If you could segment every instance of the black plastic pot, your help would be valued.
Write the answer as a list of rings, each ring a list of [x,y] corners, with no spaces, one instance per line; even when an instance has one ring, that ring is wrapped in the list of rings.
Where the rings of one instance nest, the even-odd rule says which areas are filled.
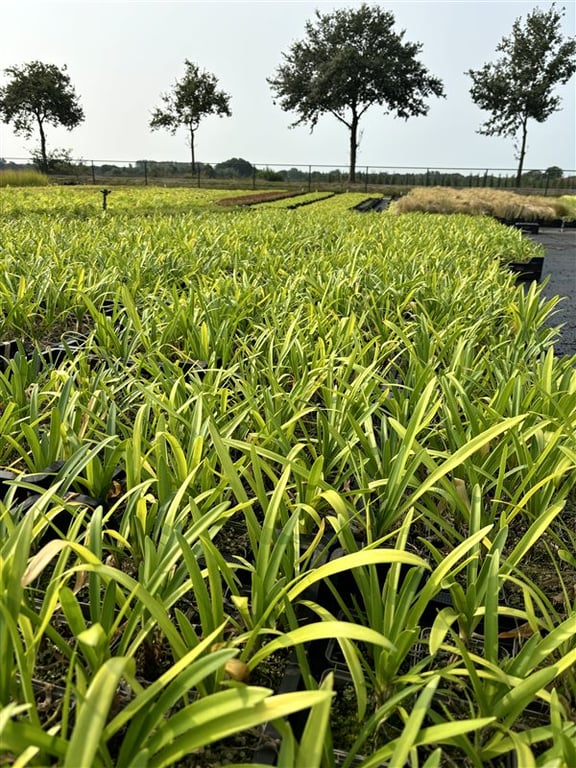
[[[297,208],[313,204],[322,200],[328,199],[334,196],[337,193],[331,193],[319,199],[306,200],[301,202],[297,202],[291,205],[285,206],[289,210],[293,210]]]
[[[180,369],[185,378],[189,379],[197,376],[201,381],[210,367],[207,362],[200,360],[178,360],[174,362]],[[153,378],[154,374],[143,365],[132,358],[126,359],[126,366],[130,368],[137,368],[138,374],[144,378],[149,379]]]
[[[42,472],[30,474],[17,473],[11,470],[0,469],[0,494],[5,495],[12,486],[15,486],[13,498],[17,501],[21,502],[29,497],[38,495],[36,490],[25,487],[23,483],[34,486],[39,489],[46,490],[51,486],[56,475],[65,462],[61,461],[57,461],[45,468]]]
[[[63,339],[62,343],[48,347],[40,352],[40,357],[43,363],[48,366],[57,367],[74,355],[82,350],[83,345],[77,338],[71,339]]]
[[[528,222],[516,221],[514,224],[515,228],[519,229],[524,232],[531,234],[538,234],[540,225],[539,222]]]
[[[576,220],[572,220],[568,221],[560,218],[561,219],[557,219],[542,221],[539,225],[543,228],[566,229],[571,229],[576,228]]]
[[[338,602],[334,595],[333,590],[351,607],[360,600],[360,594],[352,568],[334,575],[330,580],[332,589],[324,582],[320,584],[318,601],[321,605],[336,615],[340,610]],[[382,586],[392,566],[386,563],[375,565],[380,585]],[[329,560],[336,560],[348,554],[344,549],[338,547],[331,552]],[[400,564],[400,581],[402,581],[415,566]]]
[[[508,268],[515,276],[517,283],[522,283],[535,281],[539,282],[541,278],[544,260],[544,257],[534,257],[527,262],[511,262],[507,264]]]
[[[381,197],[377,198],[368,198],[352,208],[352,209],[362,213],[369,212],[380,212],[388,209],[391,199],[392,198]]]
[[[58,538],[62,535],[66,536],[71,524],[73,520],[74,512],[68,509],[61,509],[51,520],[50,525],[36,541],[37,547],[42,547],[50,541]],[[63,500],[72,505],[87,507],[93,510],[102,504],[100,501],[86,495],[77,493],[67,493]],[[29,496],[16,507],[13,512],[16,516],[21,517],[27,513],[42,497],[38,494],[34,494]]]
[[[0,495],[4,496],[4,495],[9,489],[11,484],[17,477],[16,473],[9,470],[0,469]]]
[[[62,460],[58,460],[47,466],[42,472],[29,474],[16,473],[10,470],[0,470],[0,497],[4,497],[12,487],[16,487],[12,492],[16,505],[12,511],[13,516],[22,517],[41,498],[41,494],[52,486],[60,470],[64,467],[66,462]],[[125,472],[121,467],[117,467],[112,476],[112,486],[104,498],[95,498],[84,493],[80,485],[64,493],[64,500],[71,504],[87,506],[93,509],[101,505],[105,510],[112,505],[113,500],[108,498],[115,484],[121,484],[125,479]],[[71,512],[67,510],[61,510],[53,520],[53,524],[65,534],[71,524]],[[52,527],[37,541],[41,545],[54,538],[59,534]],[[115,521],[109,520],[108,527],[113,527]]]
[[[271,723],[267,723],[263,728],[262,733],[261,743],[254,756],[254,763],[272,766],[276,765],[281,738],[279,734]],[[295,660],[295,656],[292,656],[287,665],[283,680],[277,692],[279,694],[292,693],[301,689],[302,679],[300,669]],[[297,738],[301,737],[308,712],[296,713],[289,718],[291,726]]]
[[[539,228],[548,229],[571,229],[576,228],[576,220],[555,219],[543,220],[536,222],[525,222],[515,219],[507,219],[496,217],[497,221],[508,226],[514,227],[531,234],[539,234]]]
[[[428,641],[430,634],[430,627],[425,627],[421,632],[419,640],[411,649],[408,657],[411,665],[416,665],[428,656]],[[499,658],[505,658],[511,656],[516,655],[519,649],[518,640],[514,637],[508,637],[499,640]],[[467,642],[467,647],[470,652],[480,657],[484,657],[484,639],[482,633],[482,626],[478,626],[478,630]],[[503,616],[499,616],[499,626],[504,633],[504,626],[509,626],[513,620]],[[447,655],[447,661],[451,654],[447,651],[439,651],[438,653]],[[449,638],[445,644],[450,645]],[[456,645],[453,652],[457,652]]]
[[[5,371],[11,360],[16,354],[19,351],[23,352],[23,347],[22,342],[15,340],[8,340],[10,341],[0,342],[0,371]]]
[[[178,365],[184,376],[195,375],[202,379],[209,367],[207,362],[200,360],[188,360],[186,361],[179,361]]]
[[[350,607],[360,603],[360,594],[352,569],[335,575],[331,580],[333,589],[338,593],[341,599]],[[430,601],[423,612],[419,624],[423,627],[431,627],[440,611],[453,604],[449,590],[444,589],[439,591]],[[316,600],[323,606],[336,615],[340,612],[337,601],[327,584],[321,583]],[[517,620],[500,613],[498,619],[500,633],[513,632],[518,626]],[[385,580],[392,566],[387,563],[376,566],[380,587],[384,585]],[[399,582],[403,581],[414,567],[402,564],[400,568]],[[347,554],[343,549],[339,548],[332,553],[330,560],[337,559]],[[512,640],[503,642],[503,647],[512,650]],[[483,633],[483,622],[479,621],[477,628],[478,635]],[[427,575],[423,574],[420,583],[420,589],[425,586]]]
[[[116,303],[114,299],[104,298],[99,308],[99,312],[104,315],[108,317],[112,317],[116,306]]]
[[[261,744],[255,754],[253,763],[265,765],[276,765],[280,743],[280,736],[274,727],[269,723],[263,727]],[[306,655],[311,674],[315,679],[319,680],[326,669],[326,640],[316,640],[306,644]],[[302,675],[297,659],[296,651],[292,650],[286,667],[285,673],[277,693],[286,693],[304,690]],[[296,712],[288,718],[291,727],[297,739],[301,738],[306,722],[308,714],[308,710],[301,712]],[[299,627],[318,619],[317,615],[300,605],[296,609]],[[316,565],[319,566],[328,560],[330,552],[329,545],[331,540],[325,539],[319,543],[319,553]],[[316,602],[321,591],[321,583],[317,582],[303,592],[302,598]],[[304,554],[313,542],[313,536],[303,535],[300,538],[300,554]]]
[[[0,371],[5,371],[14,357],[19,352],[31,361],[37,361],[37,366],[58,367],[64,362],[83,348],[84,340],[76,338],[64,338],[60,344],[52,345],[41,350],[37,349],[27,353],[24,346],[24,342],[19,340],[13,340],[0,342]]]
[[[497,221],[507,226],[513,227],[521,230],[524,232],[532,234],[538,234],[540,222],[528,222],[517,219],[513,219],[505,218],[495,217]]]

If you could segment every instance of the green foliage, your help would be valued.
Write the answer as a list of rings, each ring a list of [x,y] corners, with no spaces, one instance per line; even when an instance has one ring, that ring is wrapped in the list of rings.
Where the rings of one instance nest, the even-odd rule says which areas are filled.
[[[562,210],[561,217],[571,220],[576,219],[576,196],[571,195],[565,195],[558,198],[559,205],[562,206]]]
[[[550,179],[558,179],[562,178],[564,174],[563,169],[558,166],[549,166],[545,171],[545,175]]]
[[[543,301],[540,287],[518,288],[501,263],[538,252],[519,232],[481,216],[361,215],[344,209],[357,198],[348,194],[293,211],[221,209],[208,191],[115,190],[110,210],[100,211],[93,190],[0,190],[4,216],[0,230],[2,339],[20,338],[19,347],[0,372],[2,486],[0,497],[0,750],[23,765],[176,765],[205,758],[207,745],[271,720],[280,736],[279,765],[333,767],[336,761],[331,701],[339,696],[336,675],[320,680],[314,662],[329,639],[337,643],[349,673],[351,750],[344,765],[391,763],[435,766],[460,762],[480,767],[514,756],[521,765],[573,764],[575,727],[569,716],[576,702],[573,514],[576,411],[575,359],[554,357],[554,330],[546,324],[555,302]],[[52,367],[40,365],[41,348],[64,331],[82,336],[82,343]],[[276,696],[269,674],[288,654],[301,672],[301,689]],[[507,656],[499,649],[503,618],[525,625]],[[46,490],[33,475],[54,460],[59,463]],[[287,716],[303,710],[306,723],[299,742]],[[539,704],[538,727],[525,723],[525,709]],[[541,577],[544,564],[559,576],[560,589]],[[449,593],[452,604],[436,608],[438,595]],[[537,574],[525,570],[536,554]],[[499,599],[513,591],[513,606]]]
[[[0,89],[0,118],[6,123],[13,123],[15,132],[29,138],[35,126],[40,131],[40,148],[41,170],[47,169],[48,165],[45,130],[46,125],[61,126],[71,130],[84,120],[84,113],[64,65],[60,70],[56,65],[43,63],[39,61],[32,61],[20,67],[10,67],[4,70],[10,81]]]
[[[218,177],[247,178],[251,178],[255,170],[254,166],[250,163],[242,158],[232,158],[223,162],[216,164],[214,168],[214,175]]]
[[[181,127],[186,127],[190,144],[192,171],[195,171],[195,134],[202,120],[210,115],[225,116],[231,116],[229,105],[230,96],[222,90],[217,89],[217,78],[212,74],[199,68],[199,66],[186,59],[185,64],[186,71],[181,80],[177,81],[170,92],[161,96],[163,107],[154,110],[150,124],[152,130],[163,128],[174,134]]]
[[[13,170],[0,170],[0,187],[27,187],[46,186],[49,182],[48,177],[38,171],[34,170],[19,171]]]
[[[60,148],[52,150],[46,152],[46,158],[43,157],[40,150],[36,150],[32,153],[32,157],[35,163],[41,167],[47,172],[58,173],[70,173],[74,168],[71,152],[69,149]]]
[[[395,32],[393,13],[364,3],[357,8],[337,10],[324,14],[317,11],[315,22],[308,21],[305,26],[306,38],[292,45],[284,57],[285,61],[268,81],[282,109],[297,112],[298,118],[293,125],[310,124],[313,129],[322,115],[331,114],[348,128],[350,135],[350,182],[354,183],[359,120],[371,106],[379,105],[400,118],[426,114],[429,110],[424,100],[431,95],[443,96],[443,88],[440,80],[432,76],[417,58],[422,46],[418,43],[410,43],[403,40],[404,32]]]
[[[564,11],[558,11],[553,3],[548,10],[536,9],[528,14],[524,22],[519,18],[514,22],[511,35],[502,39],[496,49],[501,55],[497,62],[485,64],[481,69],[467,71],[472,80],[471,95],[474,102],[482,109],[491,113],[489,118],[477,132],[486,135],[508,136],[515,137],[520,133],[519,164],[517,174],[517,186],[519,185],[525,155],[528,120],[532,119],[542,123],[560,108],[561,98],[554,92],[557,86],[567,83],[576,70],[576,38],[563,38],[560,27]]]
[[[284,175],[280,172],[267,167],[258,171],[257,176],[262,179],[267,181],[276,182],[280,182],[284,180]]]

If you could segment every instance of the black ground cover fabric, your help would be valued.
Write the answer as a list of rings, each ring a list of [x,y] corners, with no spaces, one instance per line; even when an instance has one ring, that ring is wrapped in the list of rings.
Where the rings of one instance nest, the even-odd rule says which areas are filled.
[[[558,295],[563,297],[550,321],[551,325],[563,325],[560,338],[555,345],[555,352],[559,356],[576,354],[576,229],[547,229],[541,227],[538,235],[528,235],[531,239],[542,244],[546,250],[542,275],[542,279],[549,275],[549,281],[544,290],[544,296],[549,297]]]

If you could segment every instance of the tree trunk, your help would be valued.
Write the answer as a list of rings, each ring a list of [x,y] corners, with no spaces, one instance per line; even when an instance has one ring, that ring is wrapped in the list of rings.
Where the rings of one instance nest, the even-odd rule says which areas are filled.
[[[40,147],[42,168],[40,170],[44,172],[48,171],[48,162],[46,146],[46,138],[44,130],[42,121],[38,118],[38,122],[40,137]]]
[[[190,126],[190,137],[191,159],[191,163],[192,175],[196,174],[195,173],[195,155],[194,136],[195,130]]]
[[[521,187],[521,176],[522,176],[524,160],[526,151],[527,125],[527,117],[524,117],[522,124],[522,135],[520,151],[519,156],[519,164],[516,177],[516,187]]]
[[[356,163],[358,142],[357,137],[359,119],[355,112],[352,117],[352,121],[350,125],[350,155],[349,178],[349,183],[354,185],[356,178]]]

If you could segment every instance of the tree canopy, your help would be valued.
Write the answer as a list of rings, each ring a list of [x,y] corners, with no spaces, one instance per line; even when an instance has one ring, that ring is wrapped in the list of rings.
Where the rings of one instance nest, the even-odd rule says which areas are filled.
[[[350,181],[354,182],[358,144],[358,128],[361,117],[373,105],[383,106],[386,112],[402,118],[427,114],[429,108],[425,101],[428,96],[444,96],[442,81],[432,76],[417,58],[423,45],[404,41],[404,31],[393,30],[395,19],[391,12],[364,3],[354,8],[343,8],[324,14],[316,10],[315,20],[305,22],[305,39],[295,42],[283,56],[284,61],[268,81],[281,108],[299,114],[293,125],[310,124],[312,131],[322,115],[331,114],[348,128],[350,144]]]
[[[557,86],[567,83],[576,70],[576,39],[562,37],[560,26],[565,10],[557,10],[553,3],[547,11],[536,9],[528,14],[524,22],[520,17],[514,22],[511,35],[502,39],[496,49],[501,55],[497,61],[486,64],[478,70],[468,70],[467,74],[472,78],[471,97],[481,109],[492,113],[478,131],[481,135],[519,137],[518,154],[517,184],[520,183],[526,150],[528,119],[542,123],[560,108],[561,98],[554,92]]]
[[[38,61],[32,61],[20,67],[10,67],[4,70],[9,79],[8,83],[0,89],[0,116],[4,123],[13,123],[15,133],[29,138],[37,126],[40,137],[40,161],[44,171],[49,165],[45,129],[47,125],[62,126],[71,130],[84,120],[84,113],[66,70],[65,64],[61,69],[53,64],[48,64]]]
[[[254,166],[248,161],[242,158],[231,158],[227,160],[217,164],[214,169],[216,176],[248,178],[254,174],[255,170]]]
[[[222,90],[217,89],[218,81],[215,75],[199,68],[195,63],[185,60],[185,73],[181,80],[175,82],[171,92],[162,95],[163,108],[155,108],[150,123],[151,130],[164,128],[174,135],[181,126],[187,128],[191,154],[192,173],[195,169],[195,134],[202,119],[210,115],[231,116],[229,104],[230,96]]]

